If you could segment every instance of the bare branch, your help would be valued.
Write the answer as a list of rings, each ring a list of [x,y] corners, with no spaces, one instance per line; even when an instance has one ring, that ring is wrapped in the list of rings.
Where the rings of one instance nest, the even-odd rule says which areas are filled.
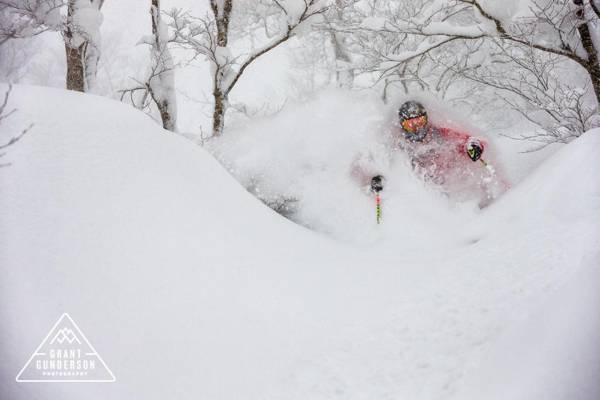
[[[14,109],[7,113],[4,111],[6,108],[10,94],[12,91],[12,86],[10,83],[6,92],[5,92],[3,101],[0,107],[0,123],[17,110]],[[0,144],[0,150],[7,148],[20,140],[33,126],[33,124],[31,124],[24,129],[18,134],[10,139],[7,143]],[[0,167],[5,167],[11,164],[0,164]],[[0,154],[0,158],[6,154],[4,153]]]

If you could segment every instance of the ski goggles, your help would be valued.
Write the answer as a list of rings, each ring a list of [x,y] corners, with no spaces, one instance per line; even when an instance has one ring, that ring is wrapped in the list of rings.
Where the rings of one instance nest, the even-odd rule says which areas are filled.
[[[422,128],[426,126],[428,121],[427,116],[428,115],[423,115],[421,116],[404,120],[401,124],[403,129],[408,132],[413,133],[417,132],[418,131]]]

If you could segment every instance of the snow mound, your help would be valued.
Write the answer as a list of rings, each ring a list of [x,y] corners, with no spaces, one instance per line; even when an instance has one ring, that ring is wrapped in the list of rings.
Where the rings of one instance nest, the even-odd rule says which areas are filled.
[[[593,311],[597,304],[594,297],[577,293],[584,277],[586,293],[600,290],[598,223],[600,215],[600,164],[595,152],[600,145],[600,132],[590,132],[561,150],[484,213],[453,209],[415,183],[408,192],[391,193],[386,203],[413,204],[411,210],[391,206],[383,229],[373,228],[373,243],[363,249],[334,241],[290,222],[260,203],[229,175],[206,151],[162,129],[142,113],[117,102],[94,96],[18,85],[9,102],[19,110],[1,126],[3,139],[33,122],[35,127],[3,157],[13,165],[0,169],[0,334],[0,392],[9,399],[180,399],[201,398],[224,399],[346,399],[409,398],[413,399],[484,398],[488,373],[527,394],[532,388],[545,399],[564,399],[572,381],[591,389],[577,399],[596,399],[596,375],[583,377],[564,360],[565,352],[546,355],[547,374],[530,367],[526,379],[516,380],[509,372],[523,360],[496,356],[519,348],[540,349],[545,339],[573,348],[575,360],[598,365],[593,341],[569,342],[567,332],[538,330],[532,335],[519,334],[527,323],[554,310],[564,282],[569,282],[569,307]],[[61,314],[68,311],[117,378],[115,384],[17,384],[15,376]],[[554,315],[560,321],[577,324],[580,331],[590,332],[597,322],[567,312]],[[566,378],[563,385],[545,379],[557,374]],[[297,119],[294,126],[310,127],[311,120]],[[288,144],[303,152],[303,139]],[[332,153],[327,142],[320,151]]]

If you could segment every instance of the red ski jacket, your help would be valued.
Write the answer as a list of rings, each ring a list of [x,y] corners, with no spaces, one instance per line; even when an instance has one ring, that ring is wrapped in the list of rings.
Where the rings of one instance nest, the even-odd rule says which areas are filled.
[[[407,154],[413,168],[425,178],[441,184],[448,173],[456,169],[470,168],[470,164],[474,164],[467,154],[467,147],[469,143],[476,143],[484,150],[487,143],[468,134],[456,131],[449,128],[439,127],[431,124],[426,127],[427,133],[422,141],[412,141],[406,136],[404,131],[400,128],[392,132],[392,139],[390,145],[393,149],[401,150]],[[362,185],[368,185],[372,177],[383,173],[375,162],[373,155],[369,154],[364,154],[356,159],[352,167],[352,176]]]
[[[467,150],[468,145],[472,143],[476,144],[485,150],[487,143],[466,133],[456,131],[449,128],[439,127],[433,125],[429,125],[425,128],[428,132],[422,141],[412,141],[404,135],[404,130],[397,133],[397,146],[406,152],[411,161],[413,168],[418,168],[424,170],[427,176],[431,178],[448,173],[451,170],[457,168],[463,168],[473,163],[468,155]]]

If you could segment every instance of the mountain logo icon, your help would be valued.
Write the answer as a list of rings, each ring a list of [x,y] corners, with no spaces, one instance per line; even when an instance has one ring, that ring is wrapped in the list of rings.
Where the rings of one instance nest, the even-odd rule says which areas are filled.
[[[115,377],[106,364],[70,316],[66,312],[57,321],[16,377],[16,382],[115,382]]]
[[[59,330],[52,340],[51,340],[50,344],[55,344],[53,343],[57,342],[61,344],[66,341],[66,342],[71,343],[75,342],[79,344],[81,344],[81,342],[76,336],[71,329],[66,328],[62,328],[64,329]]]

